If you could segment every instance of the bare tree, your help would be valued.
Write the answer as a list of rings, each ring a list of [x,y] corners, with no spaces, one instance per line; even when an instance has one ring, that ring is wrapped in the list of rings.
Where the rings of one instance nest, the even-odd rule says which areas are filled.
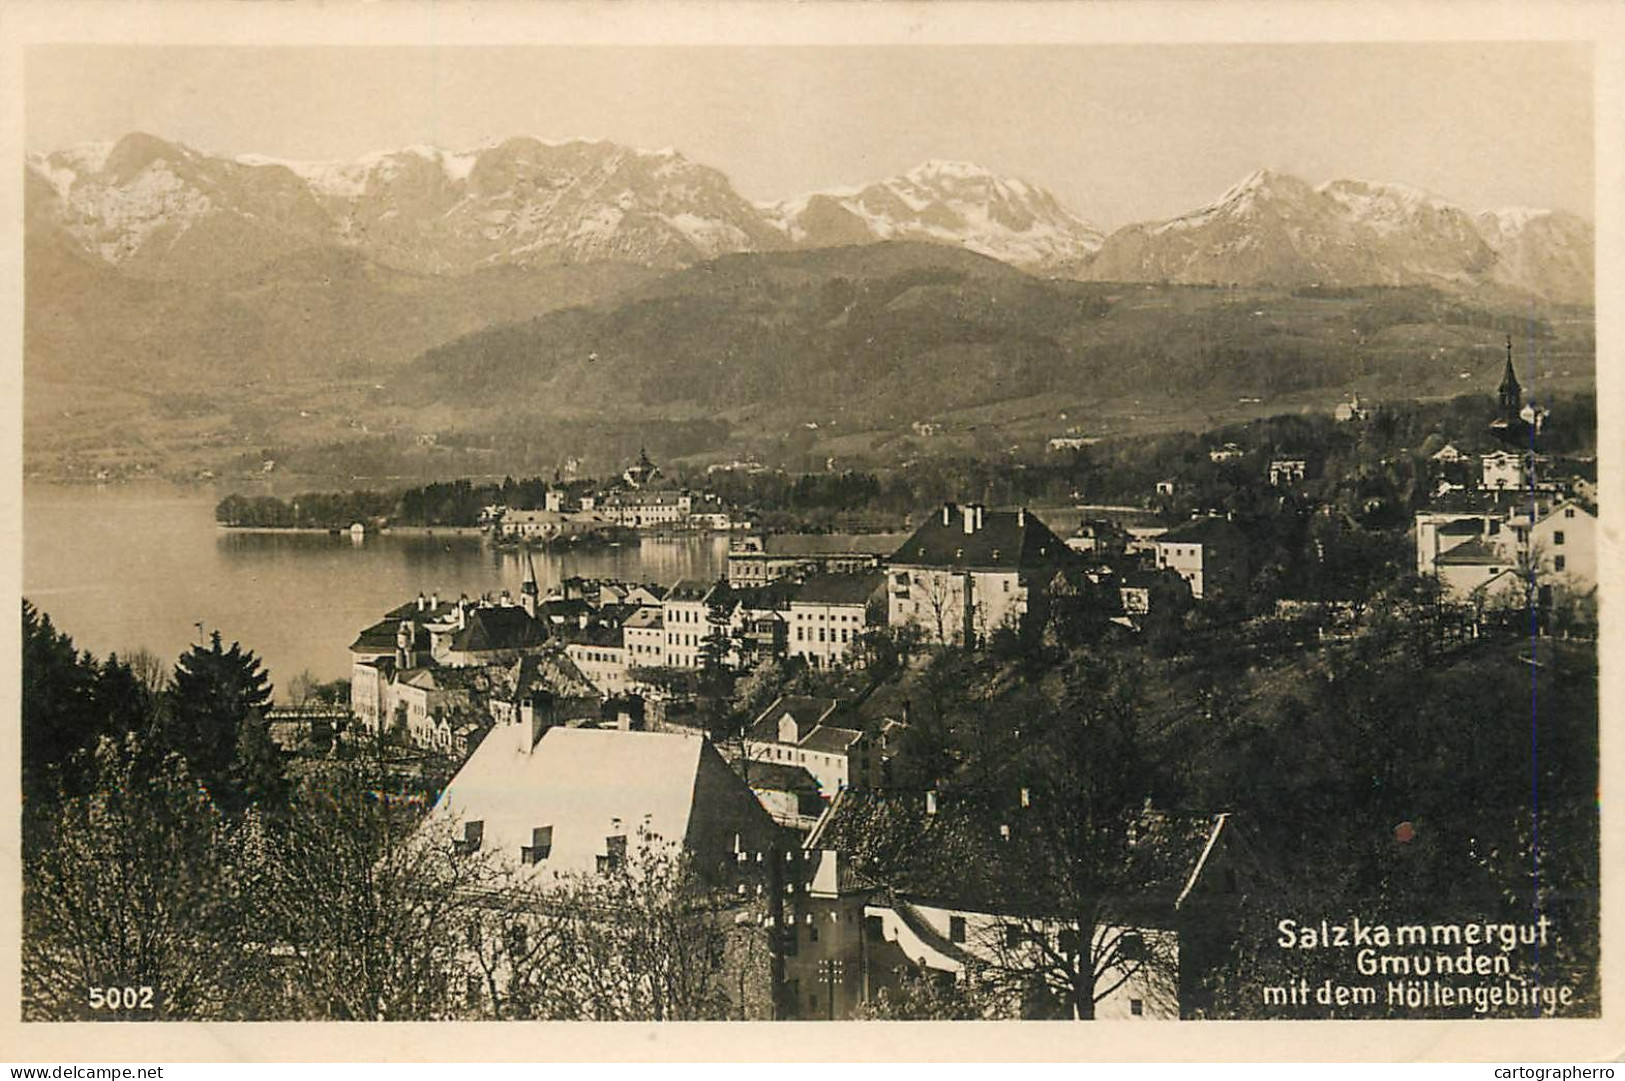
[[[136,747],[104,738],[95,752],[95,777],[90,794],[64,802],[45,842],[28,848],[23,871],[22,992],[24,1018],[38,1020],[136,1019],[226,1019],[245,1016],[250,1000],[239,978],[249,946],[242,935],[240,846],[223,817],[177,756],[170,756],[149,773],[142,769]]]

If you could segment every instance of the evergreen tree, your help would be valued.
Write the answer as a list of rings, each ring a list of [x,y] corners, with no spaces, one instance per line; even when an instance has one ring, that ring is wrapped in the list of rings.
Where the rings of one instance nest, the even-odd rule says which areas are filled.
[[[195,646],[178,660],[170,696],[170,708],[165,715],[160,734],[163,747],[181,755],[221,805],[235,809],[251,797],[237,784],[244,772],[236,766],[243,727],[270,703],[272,687],[257,657],[236,643],[225,649],[219,631],[212,633],[209,644]]]

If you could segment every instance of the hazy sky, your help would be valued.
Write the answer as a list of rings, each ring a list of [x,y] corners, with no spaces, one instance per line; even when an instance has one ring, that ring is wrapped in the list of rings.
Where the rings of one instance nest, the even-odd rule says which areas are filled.
[[[965,159],[1049,187],[1071,209],[1105,227],[1177,213],[1211,200],[1244,174],[1265,165],[1317,182],[1340,177],[1395,181],[1428,189],[1474,210],[1510,205],[1556,206],[1591,216],[1593,195],[1591,55],[1587,47],[1520,43],[1402,45],[701,47],[269,48],[66,46],[31,49],[26,70],[27,147],[42,151],[142,130],[211,151],[312,159],[348,158],[418,142],[460,149],[522,133],[552,139],[592,135],[647,148],[671,146],[726,173],[743,196],[763,200],[893,175],[929,158]]]

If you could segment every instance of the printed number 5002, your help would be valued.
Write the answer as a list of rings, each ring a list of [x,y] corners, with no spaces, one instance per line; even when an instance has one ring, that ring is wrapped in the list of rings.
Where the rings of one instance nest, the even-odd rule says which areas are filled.
[[[91,987],[89,993],[89,1004],[92,1009],[118,1010],[123,1009],[152,1009],[154,1002],[154,991],[151,986],[127,987]]]

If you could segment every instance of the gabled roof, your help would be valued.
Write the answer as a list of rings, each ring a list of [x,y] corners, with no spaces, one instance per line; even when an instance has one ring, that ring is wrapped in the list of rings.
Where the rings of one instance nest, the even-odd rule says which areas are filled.
[[[768,535],[762,538],[763,554],[774,556],[809,556],[854,555],[889,556],[908,535],[902,534],[816,534],[792,533]],[[747,551],[732,551],[730,555],[753,554]]]
[[[1466,541],[1440,554],[1435,561],[1436,565],[1487,565],[1492,566],[1509,565],[1516,560],[1496,545],[1481,537]]]
[[[1020,808],[1008,810],[1009,838],[1000,835],[997,814],[942,798],[935,813],[928,813],[924,792],[844,788],[805,841],[805,848],[840,852],[859,879],[874,882],[895,899],[919,901],[963,910],[1012,914],[1040,914],[1057,899],[1029,871],[1044,859],[1025,846]],[[1118,908],[1132,908],[1149,922],[1170,917],[1210,861],[1215,842],[1226,816],[1174,816],[1147,811],[1138,824],[1123,882],[1133,884],[1115,899]]]
[[[981,509],[981,524],[965,532],[965,514],[976,514],[977,508],[962,508],[949,504],[929,516],[891,556],[892,564],[914,566],[1015,570],[1062,563],[1070,560],[1071,550],[1037,517],[1027,511],[1000,511]]]
[[[863,606],[884,585],[885,577],[883,572],[875,571],[870,573],[839,575],[832,574],[810,576],[795,590],[790,602],[794,604]]]
[[[787,763],[764,761],[752,759],[734,763],[736,771],[743,767],[745,783],[754,791],[777,791],[797,793],[817,793],[821,790],[818,782],[804,767]]]
[[[664,598],[665,602],[703,602],[717,583],[701,579],[683,578],[674,583],[667,592]]]
[[[610,836],[624,836],[629,849],[639,846],[641,834],[688,846],[729,847],[737,834],[747,847],[759,847],[776,832],[769,815],[705,739],[683,735],[602,729],[553,727],[527,753],[516,738],[515,725],[494,728],[455,776],[432,811],[430,819],[481,823],[481,847],[519,866],[521,849],[532,845],[536,829],[551,827],[550,852],[543,862],[520,869],[544,876],[595,872]]]
[[[663,609],[646,606],[640,607],[629,615],[622,624],[623,629],[634,630],[659,630],[663,628]]]
[[[776,699],[760,713],[747,732],[747,738],[767,742],[776,742],[778,738],[778,728],[781,718],[787,713],[795,719],[799,733],[804,735],[835,713],[841,704],[839,699],[792,695],[786,695]]]
[[[745,608],[756,611],[781,611],[787,608],[796,595],[796,586],[789,582],[779,581],[758,586],[737,588],[727,587],[729,598]]]
[[[546,627],[519,606],[473,607],[467,611],[465,627],[453,634],[449,645],[453,651],[467,653],[508,651],[533,648],[543,645],[547,639]]]
[[[1241,543],[1245,539],[1237,526],[1226,518],[1209,516],[1195,519],[1174,527],[1155,539],[1156,544],[1210,544]]]

